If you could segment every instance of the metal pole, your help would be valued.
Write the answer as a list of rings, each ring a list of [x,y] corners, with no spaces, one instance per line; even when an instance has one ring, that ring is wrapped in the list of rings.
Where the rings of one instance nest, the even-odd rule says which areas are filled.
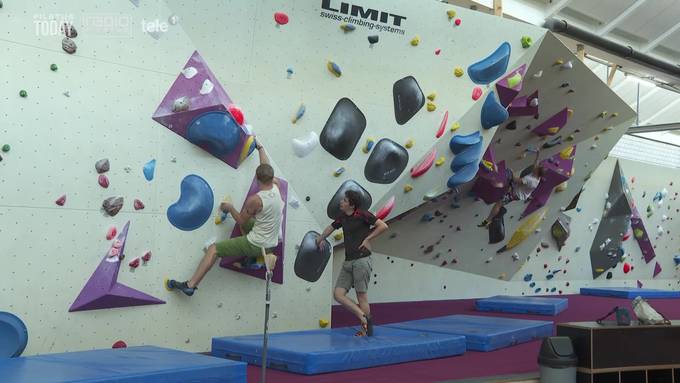
[[[266,284],[265,307],[265,317],[263,339],[262,363],[261,374],[261,383],[266,383],[267,357],[268,333],[268,326],[270,303],[270,282],[272,278],[272,271],[267,270],[266,275]]]

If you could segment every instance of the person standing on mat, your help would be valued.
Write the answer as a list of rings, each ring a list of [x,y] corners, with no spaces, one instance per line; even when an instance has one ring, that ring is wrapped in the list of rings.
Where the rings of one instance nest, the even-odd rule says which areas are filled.
[[[487,227],[500,212],[505,205],[513,201],[521,201],[525,202],[529,200],[533,192],[537,187],[545,173],[545,169],[539,165],[539,151],[537,150],[534,162],[531,172],[523,177],[514,176],[511,171],[506,192],[502,198],[494,204],[487,218],[480,223],[477,227]],[[500,182],[494,187],[501,188],[505,185]]]
[[[284,204],[279,190],[278,181],[274,176],[274,171],[264,150],[262,145],[256,141],[256,148],[259,154],[260,164],[255,171],[260,191],[247,199],[243,208],[240,212],[235,209],[232,203],[224,201],[220,204],[220,208],[224,213],[229,213],[240,227],[243,235],[216,243],[208,243],[204,255],[191,279],[184,282],[179,282],[175,280],[168,280],[165,285],[169,289],[177,289],[189,296],[193,295],[199,284],[206,274],[214,265],[218,257],[234,257],[247,256],[247,262],[252,263],[256,258],[264,253],[265,263],[267,270],[272,270],[276,262],[276,256],[272,254],[273,249],[278,245]],[[236,268],[242,266],[235,263]]]
[[[372,271],[371,247],[370,240],[382,234],[389,227],[381,220],[376,218],[372,213],[359,209],[361,198],[359,193],[349,189],[340,203],[340,215],[323,232],[317,240],[317,245],[321,250],[326,244],[325,239],[335,230],[342,228],[344,235],[345,259],[334,289],[334,299],[355,315],[361,322],[361,329],[356,336],[373,336],[373,325],[367,293]],[[348,297],[347,293],[353,286],[355,290],[358,304]]]

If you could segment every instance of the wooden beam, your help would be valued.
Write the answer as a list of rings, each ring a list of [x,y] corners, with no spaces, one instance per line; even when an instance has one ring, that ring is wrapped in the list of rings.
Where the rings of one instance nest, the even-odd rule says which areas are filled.
[[[585,58],[585,46],[582,44],[577,44],[576,49],[577,56],[579,59],[579,60],[583,62]]]
[[[503,15],[503,0],[493,0],[494,15],[502,17]]]
[[[614,64],[613,63],[610,67],[610,72],[607,80],[607,84],[610,88],[611,87],[614,77],[618,68],[618,65]]]

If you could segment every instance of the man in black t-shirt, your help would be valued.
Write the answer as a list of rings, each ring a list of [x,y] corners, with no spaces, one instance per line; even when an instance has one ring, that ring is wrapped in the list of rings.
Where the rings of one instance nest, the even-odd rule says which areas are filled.
[[[335,230],[342,228],[344,235],[345,259],[334,290],[334,299],[358,317],[361,322],[362,329],[356,334],[360,336],[373,336],[373,326],[367,292],[372,270],[371,249],[370,240],[384,232],[389,227],[381,220],[376,218],[372,213],[358,209],[362,198],[359,193],[349,189],[340,203],[341,213],[330,226],[328,226],[317,240],[317,247],[325,246],[325,238]],[[347,293],[353,286],[357,295],[358,304],[348,297]]]

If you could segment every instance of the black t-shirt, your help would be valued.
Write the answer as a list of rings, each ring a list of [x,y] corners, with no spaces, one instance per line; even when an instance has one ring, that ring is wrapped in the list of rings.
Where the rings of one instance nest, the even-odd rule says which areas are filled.
[[[352,215],[348,215],[341,213],[332,224],[332,228],[338,229],[342,228],[344,234],[345,256],[345,260],[353,260],[368,256],[371,253],[365,250],[360,250],[359,247],[364,240],[371,233],[371,228],[375,223],[377,219],[372,213],[362,210],[356,209]]]

